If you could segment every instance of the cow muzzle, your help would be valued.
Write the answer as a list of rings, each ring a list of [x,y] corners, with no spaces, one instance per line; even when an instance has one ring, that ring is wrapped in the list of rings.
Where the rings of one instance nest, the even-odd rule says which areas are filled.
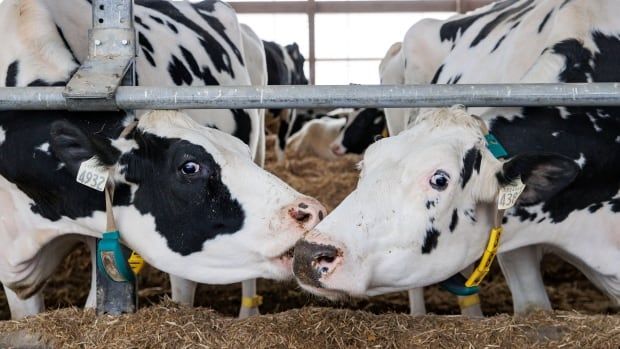
[[[294,273],[300,283],[318,288],[323,288],[321,281],[333,273],[342,262],[343,258],[343,254],[342,250],[331,245],[310,242],[302,239],[295,244],[293,269]]]

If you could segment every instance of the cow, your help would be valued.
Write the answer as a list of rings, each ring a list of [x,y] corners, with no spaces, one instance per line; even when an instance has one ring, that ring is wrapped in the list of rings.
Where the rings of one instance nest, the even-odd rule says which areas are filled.
[[[268,76],[268,85],[308,85],[308,81],[304,72],[304,67],[305,59],[299,50],[297,43],[290,44],[284,47],[275,42],[269,41],[263,41],[265,53]],[[284,151],[287,139],[293,134],[292,126],[295,122],[296,116],[296,109],[269,109],[267,115],[271,119],[276,119],[277,129],[276,155],[279,163],[284,160]]]
[[[0,116],[0,162],[2,209],[0,275],[14,318],[35,314],[43,309],[41,289],[46,279],[77,241],[87,241],[91,248],[95,237],[100,237],[105,224],[104,196],[75,182],[75,174],[81,163],[89,157],[110,172],[110,183],[116,187],[113,210],[124,242],[137,251],[152,265],[174,275],[201,282],[228,283],[258,277],[281,278],[290,275],[290,248],[303,231],[318,222],[324,211],[319,203],[298,193],[253,163],[262,131],[254,111],[233,111],[223,118],[234,116],[237,123],[223,120],[236,138],[211,126],[198,112],[145,112],[129,136],[119,137],[121,129],[128,128],[130,118],[126,113],[4,112]],[[0,81],[6,86],[62,86],[67,82],[84,56],[82,40],[72,29],[86,29],[90,23],[73,22],[69,19],[83,20],[91,9],[79,7],[85,2],[48,3],[44,0],[8,0],[0,4],[0,18],[5,48],[0,54]],[[140,64],[160,63],[168,68],[169,77],[174,80],[182,65],[190,75],[182,74],[185,85],[198,79],[197,73],[202,72],[203,83],[220,83],[207,76],[209,71],[224,83],[250,84],[250,75],[232,47],[241,47],[241,36],[236,30],[234,14],[228,5],[217,2],[195,4],[175,3],[173,9],[165,2],[150,2],[154,9],[136,6],[136,19],[142,14],[176,34],[182,31],[184,40],[207,40],[205,27],[196,27],[183,13],[210,21],[214,30],[224,34],[220,19],[228,19],[227,35],[217,36],[231,51],[199,51],[221,59],[222,67],[196,66],[191,53],[177,40],[180,57],[170,53],[167,62],[163,50],[144,44],[148,38],[139,31],[142,52],[152,54],[137,60],[140,83],[149,82],[148,68],[140,74]],[[143,20],[141,25],[151,33],[156,26]],[[86,306],[94,306],[94,292],[92,287]],[[248,173],[253,181],[239,180],[238,173]],[[170,11],[163,18],[162,7]]]
[[[362,154],[370,144],[372,144],[378,137],[387,136],[384,111],[376,108],[364,108],[362,109],[356,109],[347,116],[347,121],[344,127],[334,141],[330,144],[330,148],[333,154],[339,156],[349,153],[358,154]]]
[[[327,160],[334,160],[346,154],[362,154],[369,145],[379,137],[386,136],[385,118],[382,110],[376,108],[352,109],[339,108],[324,114],[311,115],[301,114],[295,118],[295,123],[291,125],[292,134],[287,140],[287,148],[292,150],[297,156],[314,155]]]
[[[372,295],[436,283],[472,264],[483,254],[491,226],[502,225],[505,232],[499,241],[499,261],[512,293],[515,313],[551,308],[540,274],[539,263],[543,249],[552,251],[578,268],[616,303],[620,302],[620,237],[617,227],[620,222],[620,167],[620,110],[615,107],[551,107],[427,109],[412,114],[412,125],[409,129],[373,144],[364,155],[358,186],[350,196],[297,244],[294,259],[294,271],[302,287],[314,293],[336,298],[344,295]],[[424,45],[426,53],[447,47],[449,55],[430,65],[438,68],[432,73],[419,69],[410,50],[402,49],[407,68],[404,77],[430,78],[433,83],[505,82],[620,82],[620,21],[616,15],[620,10],[620,3],[613,1],[520,0],[498,2],[465,15],[419,29],[427,34],[417,38],[422,43],[437,39],[437,45]],[[501,218],[494,218],[498,193],[510,186],[521,188],[519,181],[526,185],[523,192]],[[508,159],[500,160],[492,154],[484,137],[487,129],[507,151]]]
[[[265,85],[267,78],[265,58],[261,39],[247,26],[238,24],[235,12],[228,4],[219,1],[187,2],[173,2],[161,0],[135,1],[134,17],[137,34],[138,54],[136,65],[139,86],[226,85]],[[234,135],[250,146],[256,162],[262,166],[265,158],[264,111],[258,110],[231,109],[227,110],[187,110],[188,114],[201,124],[216,128]],[[91,24],[90,4],[80,0],[72,0],[59,3],[45,0],[48,10],[79,62],[84,62],[88,42],[84,34]],[[171,276],[172,299],[177,302],[191,305],[194,301],[196,283]],[[243,294],[255,293],[255,281],[243,282]],[[257,309],[241,306],[241,317],[257,313]],[[169,45],[157,45],[161,42],[172,43]]]

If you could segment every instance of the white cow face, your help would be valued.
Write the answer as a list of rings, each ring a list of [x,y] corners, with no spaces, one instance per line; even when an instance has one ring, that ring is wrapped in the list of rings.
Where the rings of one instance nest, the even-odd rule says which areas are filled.
[[[115,203],[115,215],[124,241],[158,269],[195,281],[209,283],[229,283],[257,277],[280,279],[292,276],[292,247],[302,234],[313,227],[323,216],[324,208],[315,200],[300,194],[280,180],[253,163],[247,146],[232,136],[213,129],[202,127],[180,112],[154,111],[143,116],[136,128],[127,138],[114,141],[109,145],[113,150],[105,150],[106,144],[82,139],[76,130],[65,124],[53,125],[52,130],[54,150],[71,168],[84,157],[97,156],[105,163],[110,163],[110,154],[116,153],[116,160],[112,166],[116,169],[117,195],[130,191],[129,201],[121,205],[122,197]]]
[[[483,252],[492,222],[492,209],[500,185],[520,176],[528,186],[522,197],[523,202],[534,203],[552,195],[572,181],[578,168],[570,159],[555,155],[528,155],[518,156],[503,164],[487,150],[478,120],[458,108],[448,109],[436,109],[423,113],[412,128],[399,135],[379,141],[368,149],[361,166],[361,175],[357,188],[341,204],[298,243],[295,250],[294,267],[295,274],[302,287],[314,293],[333,298],[346,294],[357,296],[373,295],[427,285],[443,281],[474,262]]]

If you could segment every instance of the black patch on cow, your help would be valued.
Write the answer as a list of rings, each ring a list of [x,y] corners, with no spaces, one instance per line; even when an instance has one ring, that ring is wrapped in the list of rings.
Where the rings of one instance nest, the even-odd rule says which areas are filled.
[[[534,9],[535,6],[531,6],[524,9],[516,15],[507,20],[510,22],[516,22],[520,20],[523,16],[533,9]]]
[[[503,35],[498,41],[495,45],[491,51],[491,53],[495,52],[499,47],[504,40],[506,39],[507,35]]]
[[[473,47],[477,45],[482,41],[498,26],[503,22],[510,16],[514,14],[519,13],[522,15],[532,9],[532,7],[527,8],[534,0],[526,0],[521,4],[513,8],[507,10],[496,16],[488,23],[483,27],[477,35],[472,41],[469,47]]]
[[[103,194],[80,184],[75,181],[75,173],[70,171],[66,166],[58,168],[61,164],[55,153],[34,152],[42,143],[51,143],[50,130],[52,123],[61,120],[70,119],[71,123],[87,134],[100,138],[117,136],[123,128],[122,121],[125,117],[125,113],[115,112],[71,112],[70,111],[0,111],[0,124],[5,131],[5,139],[0,148],[0,175],[14,184],[32,200],[31,208],[32,212],[55,222],[64,216],[74,219],[92,216],[93,211],[105,211]],[[128,205],[131,197],[128,185],[119,184],[115,190],[114,205]]]
[[[196,11],[209,25],[212,28],[220,35],[229,46],[241,64],[244,65],[244,61],[240,51],[230,38],[226,33],[226,28],[218,18],[214,16],[208,15],[203,12],[203,8],[205,7],[204,1],[197,3],[191,3],[192,6]],[[209,13],[213,11],[213,4],[211,4]],[[209,8],[209,3],[205,6]]]
[[[494,3],[490,9],[484,12],[474,15],[464,16],[454,20],[445,22],[440,29],[440,37],[441,41],[449,40],[453,42],[455,41],[459,32],[462,36],[465,31],[479,19],[493,13],[501,11],[514,4],[518,0],[505,0]]]
[[[541,223],[546,220],[546,217],[544,217],[540,218],[537,222],[537,223]]]
[[[565,188],[542,204],[542,211],[554,223],[562,222],[573,211],[586,209],[596,204],[612,200],[620,189],[620,143],[616,142],[620,129],[620,107],[566,107],[564,119],[558,107],[525,107],[519,116],[508,119],[498,115],[491,123],[491,130],[511,155],[537,152],[558,154],[577,160],[583,155],[586,161],[578,176]],[[560,81],[569,83],[587,81],[587,75],[591,76],[593,82],[609,82],[620,81],[620,39],[616,36],[608,36],[595,31],[592,36],[598,52],[593,54],[574,39],[566,40],[554,45],[553,51],[564,56],[567,63],[560,73]],[[592,116],[601,131],[595,131],[588,114]]]
[[[454,209],[453,212],[449,226],[450,232],[454,232],[455,229],[458,223],[458,213],[457,209]]]
[[[538,28],[538,33],[541,33],[543,30],[546,24],[550,18],[554,11],[553,9],[547,13],[540,24]]]
[[[233,136],[237,137],[246,144],[249,144],[250,140],[250,136],[252,128],[251,121],[249,114],[243,109],[230,109],[233,114],[234,119],[236,127],[234,133],[233,131]]]
[[[425,205],[427,209],[431,209],[430,208],[435,206],[435,202],[433,201],[428,200]]]
[[[59,26],[56,25],[56,28],[59,35],[66,49],[71,53],[72,59],[74,62],[75,63],[79,65],[79,62],[73,52],[73,51],[69,45],[68,41],[66,39],[62,30]]]
[[[128,180],[139,184],[134,196],[134,206],[143,214],[150,214],[154,216],[157,230],[165,239],[170,249],[184,256],[201,251],[205,242],[223,234],[231,234],[241,229],[245,219],[245,214],[239,202],[231,196],[230,192],[221,179],[221,168],[204,148],[184,140],[163,138],[147,133],[138,133],[134,136],[140,147],[121,157],[120,163],[125,164],[130,171],[125,173]],[[179,170],[180,166],[189,159],[199,163],[202,171],[200,175],[189,177],[182,174]]]
[[[151,65],[151,66],[156,67],[156,63],[155,62],[152,54],[154,54],[154,49],[151,43],[150,42],[142,32],[138,31],[138,42],[147,60]]]
[[[561,9],[570,2],[573,0],[565,0],[560,6],[559,8]]]
[[[464,188],[470,179],[472,175],[474,168],[479,172],[480,168],[481,160],[481,154],[478,148],[474,146],[468,150],[465,154],[463,158],[463,163],[460,175],[462,188]]]
[[[224,71],[234,78],[235,74],[233,70],[231,58],[229,54],[219,42],[209,32],[186,16],[170,2],[162,0],[136,0],[135,4],[146,7],[158,12],[193,31],[197,34],[198,40],[201,45],[211,60],[215,68],[220,72]],[[243,63],[242,57],[238,54],[239,62]],[[238,50],[234,51],[236,55]]]
[[[457,84],[460,80],[462,78],[462,74],[457,74],[453,79],[451,82],[451,84]]]
[[[178,46],[185,60],[189,66],[192,73],[197,77],[201,78],[206,86],[212,86],[219,85],[218,81],[215,78],[212,74],[208,66],[200,67],[193,54],[183,46]]]
[[[67,82],[63,81],[61,81],[49,82],[41,79],[37,79],[27,84],[27,87],[41,87],[60,86],[65,86]]]
[[[301,53],[296,42],[285,46],[284,48],[286,52],[293,62],[294,66],[291,76],[292,84],[297,85],[306,85],[309,83],[305,75],[304,69],[305,57]],[[406,66],[406,59],[405,61],[405,68]]]
[[[384,112],[376,108],[365,108],[358,112],[358,113],[350,124],[346,126],[343,133],[342,144],[346,149],[347,154],[348,153],[362,154],[374,141],[376,136],[381,134],[386,126],[386,121]]]
[[[437,84],[437,82],[443,70],[444,66],[443,64],[439,66],[439,67],[435,73],[431,81],[431,84]]]
[[[168,71],[174,83],[178,86],[185,84],[187,85],[191,85],[193,78],[190,72],[181,60],[174,55],[172,55],[172,61],[168,65]]]
[[[427,229],[423,244],[421,248],[422,254],[428,254],[437,247],[438,242],[438,238],[440,234],[440,232],[433,227],[429,227],[431,228]]]
[[[215,11],[215,4],[219,3],[223,5],[230,6],[226,3],[222,2],[218,0],[204,0],[199,2],[193,3],[192,4],[194,7],[204,11],[211,12]]]
[[[609,201],[610,207],[612,211],[612,212],[616,213],[620,212],[620,198],[616,198]]]
[[[144,29],[149,30],[150,30],[150,26],[146,25],[142,20],[142,18],[138,16],[134,16],[134,22],[139,25],[143,27]]]
[[[150,18],[156,22],[163,25],[164,23],[164,22],[161,18],[151,15],[149,15]]]
[[[533,222],[537,217],[537,213],[531,213],[524,208],[522,207],[516,207],[513,212],[512,215],[516,217],[518,217],[521,222],[528,221]]]
[[[470,208],[463,211],[464,215],[468,218],[469,218],[472,223],[478,222],[475,216],[475,212],[474,209]]]
[[[5,82],[5,86],[8,87],[15,87],[17,84],[17,77],[19,70],[19,62],[20,61],[16,60],[9,64],[6,75]]]
[[[604,206],[603,205],[602,203],[596,203],[588,207],[589,212],[593,213],[597,211]]]
[[[554,53],[564,56],[565,60],[565,68],[559,75],[560,80],[564,82],[588,82],[588,77],[593,71],[593,70],[589,63],[592,58],[592,53],[584,47],[582,43],[576,39],[568,39],[554,45],[552,49]]]
[[[166,25],[176,34],[178,33],[178,30],[176,26],[170,22],[168,21],[166,21]]]

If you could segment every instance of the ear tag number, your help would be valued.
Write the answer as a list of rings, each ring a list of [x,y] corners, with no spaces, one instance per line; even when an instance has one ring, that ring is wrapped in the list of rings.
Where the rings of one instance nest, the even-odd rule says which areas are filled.
[[[93,157],[81,163],[77,174],[76,181],[79,183],[99,191],[104,191],[109,175],[109,171],[105,167],[101,166],[95,157]]]
[[[503,210],[509,209],[515,205],[519,197],[523,191],[525,187],[520,178],[507,185],[502,187],[499,191],[498,204],[498,209]]]

